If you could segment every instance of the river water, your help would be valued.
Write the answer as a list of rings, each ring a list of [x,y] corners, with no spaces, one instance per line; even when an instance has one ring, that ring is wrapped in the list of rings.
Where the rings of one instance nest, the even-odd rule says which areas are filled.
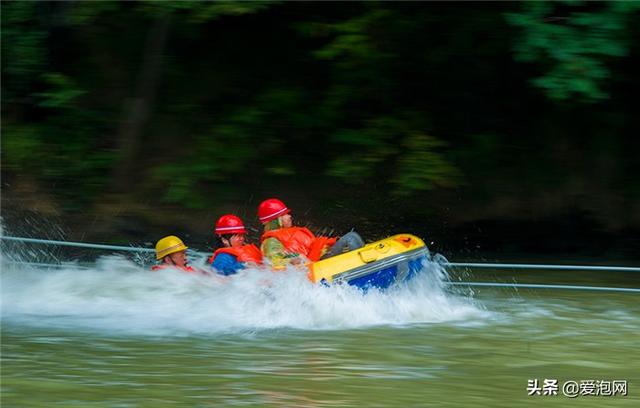
[[[426,263],[422,274],[410,283],[382,293],[374,290],[364,293],[349,287],[312,286],[298,270],[276,274],[251,269],[228,279],[189,275],[173,271],[149,272],[122,258],[102,257],[89,269],[68,268],[45,270],[22,265],[4,265],[2,272],[2,407],[218,407],[222,406],[297,407],[374,407],[543,406],[640,407],[640,295],[631,293],[608,293],[556,290],[474,289],[447,286],[447,280],[478,280],[469,272],[451,276],[436,263]],[[626,380],[627,395],[589,395],[594,386],[604,393],[615,380],[619,388]],[[563,394],[563,385],[573,380],[582,387],[575,399]],[[550,383],[537,396],[534,381]],[[498,271],[482,271],[483,276],[497,276]],[[553,395],[554,379],[558,386],[557,395]]]

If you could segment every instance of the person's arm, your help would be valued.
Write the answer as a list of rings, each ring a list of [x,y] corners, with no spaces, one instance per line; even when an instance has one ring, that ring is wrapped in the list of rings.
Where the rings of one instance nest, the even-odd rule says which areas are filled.
[[[211,266],[216,270],[218,274],[225,275],[231,275],[237,273],[237,271],[243,268],[243,264],[237,261],[236,257],[230,254],[224,253],[219,253],[215,258]]]

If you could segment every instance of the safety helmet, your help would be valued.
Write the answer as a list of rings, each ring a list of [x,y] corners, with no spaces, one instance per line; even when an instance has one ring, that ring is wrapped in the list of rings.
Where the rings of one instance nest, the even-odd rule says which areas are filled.
[[[288,214],[290,211],[283,202],[278,199],[273,198],[262,201],[258,208],[258,216],[261,223],[265,224],[285,214]]]
[[[216,223],[215,228],[215,233],[219,235],[232,234],[246,234],[246,230],[244,224],[240,218],[232,214],[227,214],[220,217]]]
[[[158,241],[155,247],[156,253],[156,259],[160,260],[168,255],[185,250],[188,248],[181,239],[175,236],[168,236],[163,238]]]

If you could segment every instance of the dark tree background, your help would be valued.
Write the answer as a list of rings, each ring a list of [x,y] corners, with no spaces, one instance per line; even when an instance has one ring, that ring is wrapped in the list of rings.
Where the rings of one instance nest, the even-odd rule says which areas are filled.
[[[345,2],[2,2],[2,214],[5,231],[42,236],[51,233],[50,225],[61,225],[70,239],[107,242],[151,242],[170,233],[185,236],[194,246],[204,248],[216,218],[225,211],[239,213],[258,231],[255,208],[262,199],[277,195],[291,206],[299,223],[341,234],[354,227],[370,240],[404,230],[425,237],[432,247],[448,255],[477,257],[481,254],[619,257],[638,260],[640,245],[640,174],[637,97],[640,93],[639,2],[495,2],[491,3]]]

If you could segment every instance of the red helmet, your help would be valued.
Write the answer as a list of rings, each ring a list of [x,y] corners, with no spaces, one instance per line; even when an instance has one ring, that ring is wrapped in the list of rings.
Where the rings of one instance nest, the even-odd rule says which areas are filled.
[[[258,216],[260,221],[264,224],[290,212],[290,211],[283,202],[277,199],[274,198],[265,200],[259,205],[258,210]]]
[[[216,223],[215,229],[215,233],[219,235],[232,234],[246,234],[246,230],[242,220],[238,217],[232,214],[228,214],[220,217]]]

